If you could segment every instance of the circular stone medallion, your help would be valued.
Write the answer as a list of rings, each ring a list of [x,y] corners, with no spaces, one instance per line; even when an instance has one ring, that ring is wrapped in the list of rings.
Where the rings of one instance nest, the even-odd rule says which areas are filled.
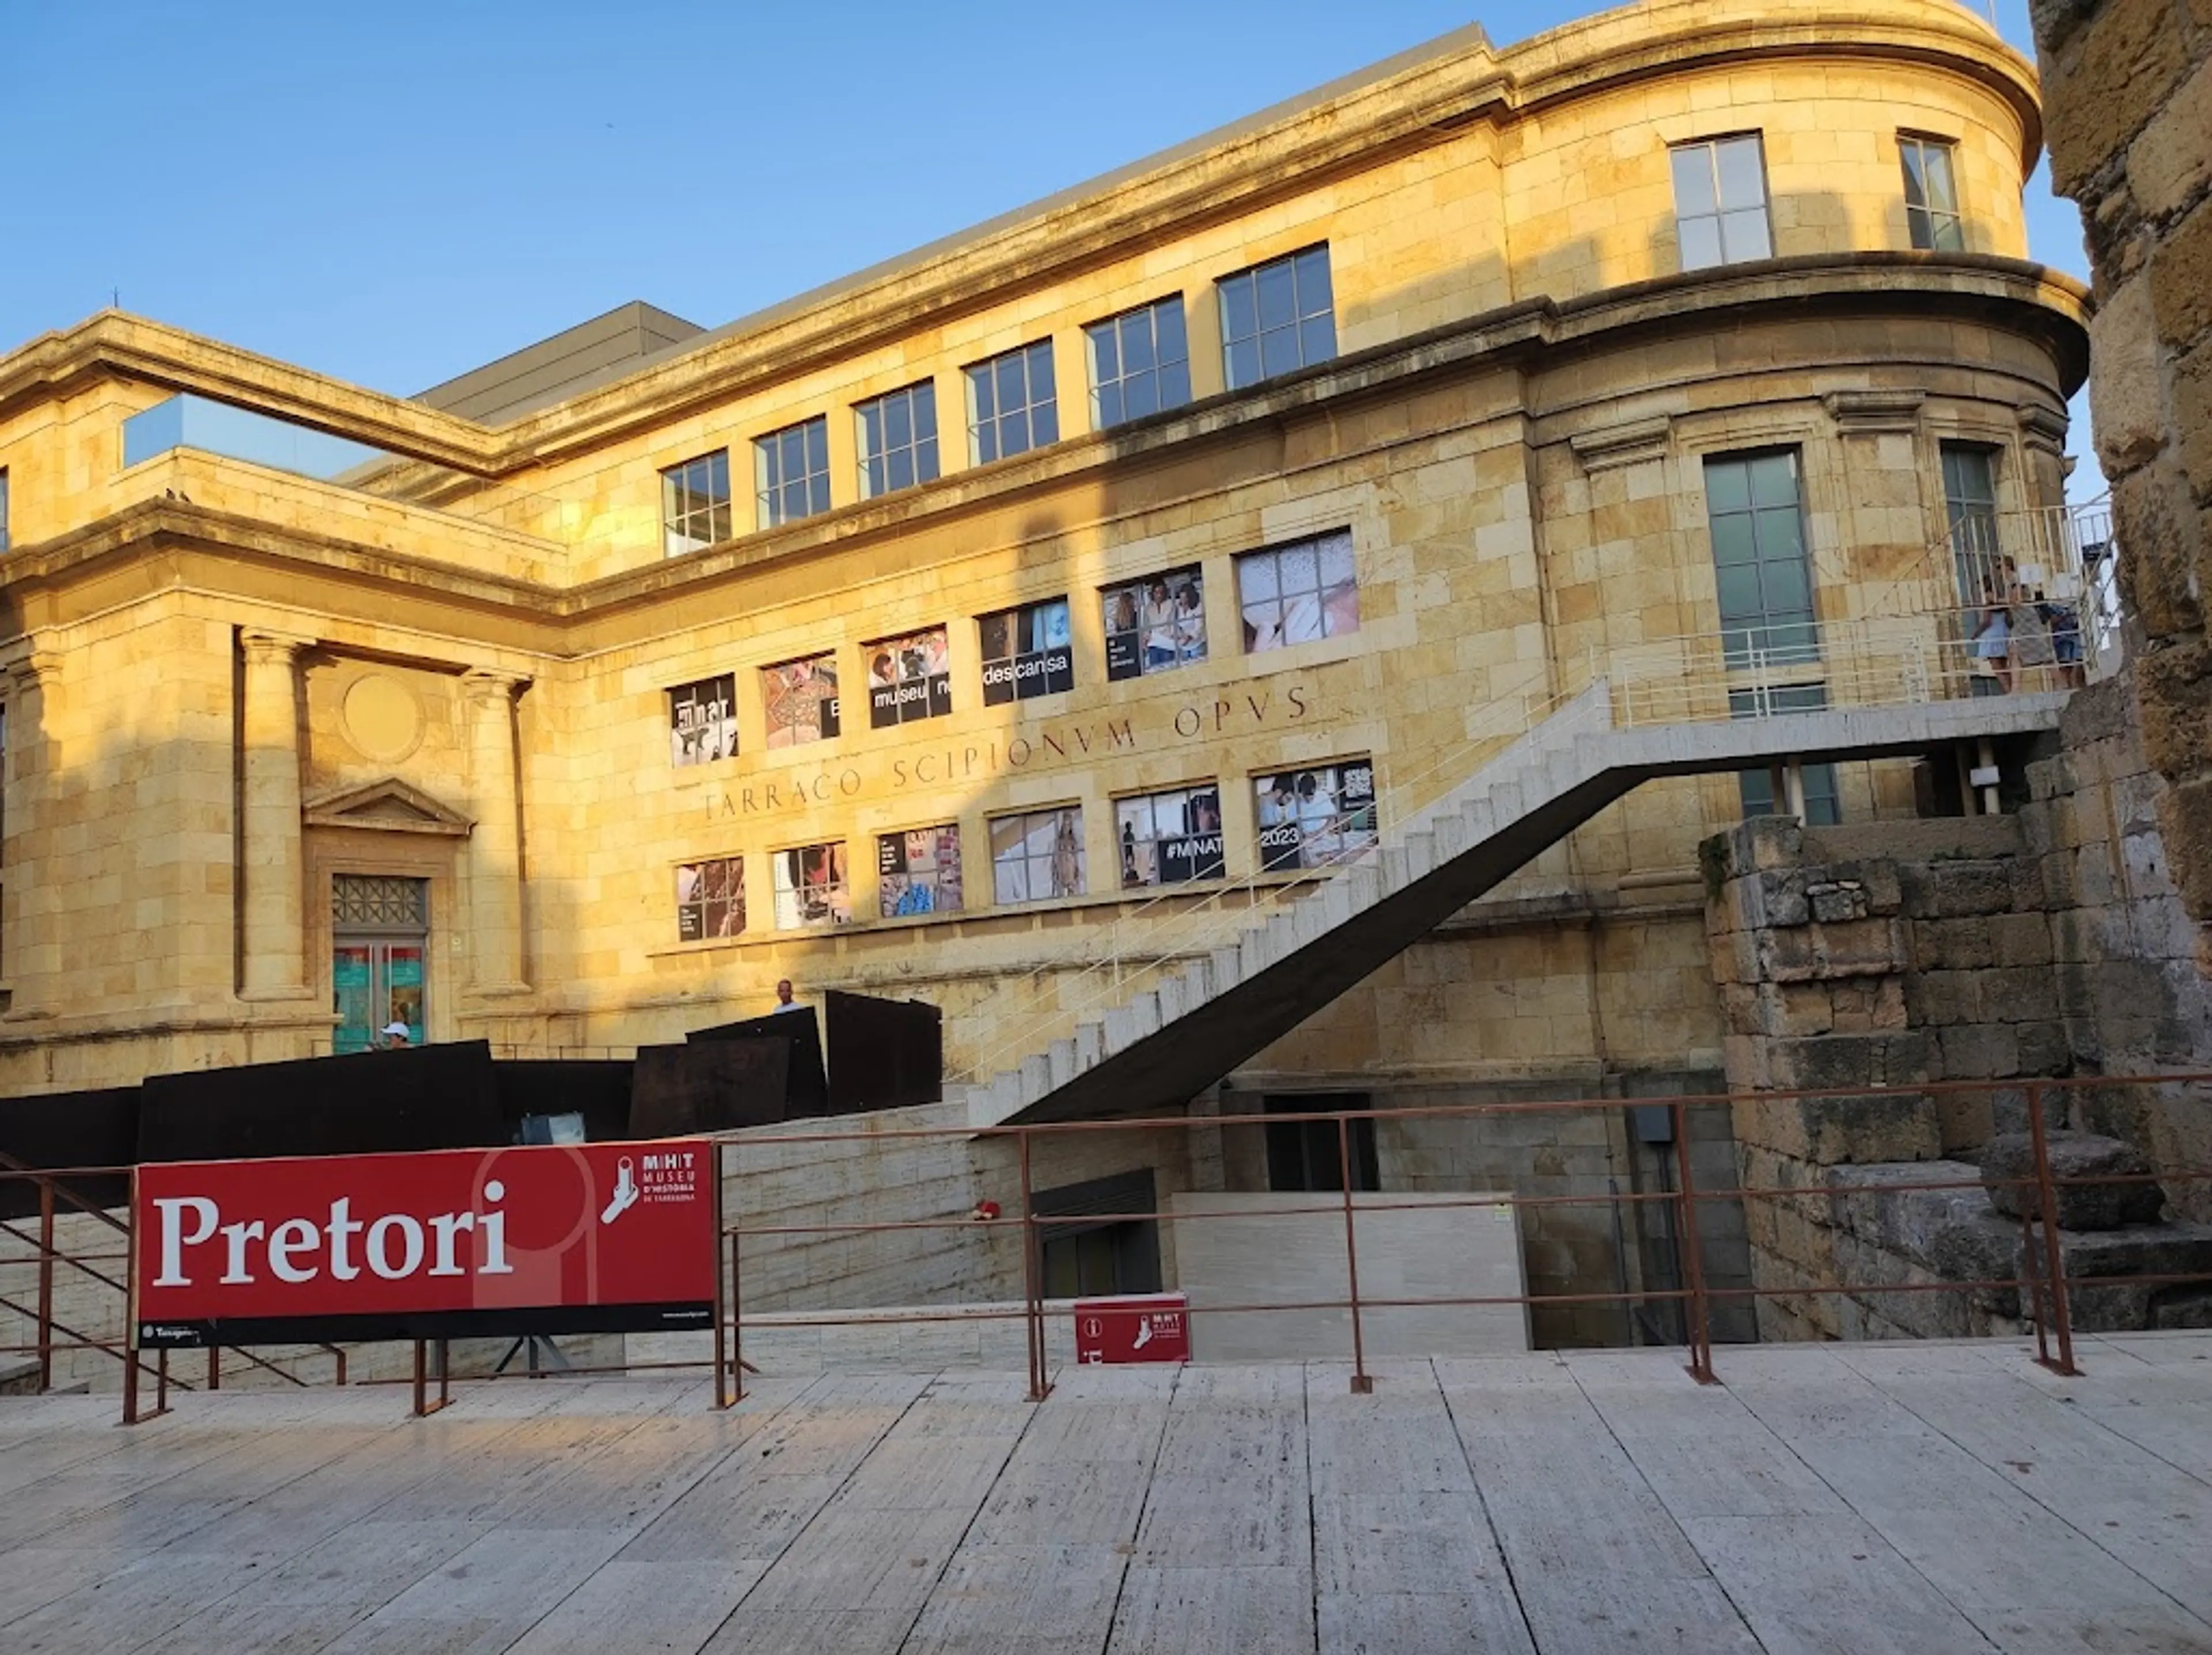
[[[386,674],[370,672],[356,680],[343,694],[342,718],[347,739],[366,757],[381,763],[396,763],[411,755],[422,739],[424,716],[416,697],[407,686]]]

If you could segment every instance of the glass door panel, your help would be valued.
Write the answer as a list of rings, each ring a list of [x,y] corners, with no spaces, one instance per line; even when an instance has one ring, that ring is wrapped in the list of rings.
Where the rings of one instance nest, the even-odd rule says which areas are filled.
[[[374,1007],[372,944],[337,943],[333,958],[333,1010],[338,1019],[335,1031],[334,1050],[340,1054],[369,1050],[374,1044],[375,1029],[380,1026],[374,1019]]]
[[[380,1044],[381,1031],[394,1021],[405,1025],[410,1046],[423,1044],[427,1031],[426,947],[422,940],[340,940],[333,946],[334,1011],[338,1018],[333,1049],[340,1053],[373,1050]]]

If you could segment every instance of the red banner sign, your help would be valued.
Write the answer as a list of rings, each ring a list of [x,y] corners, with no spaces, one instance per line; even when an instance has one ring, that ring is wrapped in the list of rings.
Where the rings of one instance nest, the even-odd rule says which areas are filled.
[[[1073,1306],[1078,1362],[1086,1365],[1188,1361],[1189,1358],[1188,1302],[1186,1295],[1179,1293],[1075,1300]]]
[[[718,1283],[713,1147],[703,1139],[140,1165],[133,1181],[136,1318],[143,1347],[571,1332],[668,1330],[710,1327]]]

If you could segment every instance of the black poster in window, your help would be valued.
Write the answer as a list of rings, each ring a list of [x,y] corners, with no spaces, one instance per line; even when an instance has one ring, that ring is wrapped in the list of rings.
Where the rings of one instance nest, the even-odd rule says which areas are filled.
[[[1222,834],[1218,831],[1168,839],[1161,844],[1161,879],[1164,884],[1223,878],[1226,870]]]
[[[1142,657],[1139,644],[1140,635],[1133,631],[1108,634],[1106,640],[1107,675],[1109,681],[1119,681],[1140,676],[1142,672]]]
[[[952,709],[945,633],[941,626],[905,637],[884,640],[864,647],[863,656],[867,666],[871,727],[878,729],[949,714]]]
[[[1064,644],[1018,654],[1012,659],[987,661],[984,671],[984,703],[990,706],[1071,691],[1073,687],[1072,649]]]

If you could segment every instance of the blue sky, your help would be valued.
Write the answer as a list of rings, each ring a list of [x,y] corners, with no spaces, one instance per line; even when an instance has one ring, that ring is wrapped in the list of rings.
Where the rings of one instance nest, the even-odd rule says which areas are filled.
[[[0,258],[0,350],[120,300],[125,308],[377,388],[408,394],[635,297],[710,326],[1199,133],[1478,18],[1501,45],[1601,8],[1549,1],[1474,9],[1466,0],[1118,0],[1110,7],[949,0],[933,5],[700,3],[379,0],[379,4],[7,1],[12,74],[0,104],[0,150],[19,162],[9,185],[17,250]],[[2035,256],[2085,275],[2077,214],[2036,179],[2028,207]],[[1996,0],[2001,28],[2023,47],[2029,39],[2022,0]]]

